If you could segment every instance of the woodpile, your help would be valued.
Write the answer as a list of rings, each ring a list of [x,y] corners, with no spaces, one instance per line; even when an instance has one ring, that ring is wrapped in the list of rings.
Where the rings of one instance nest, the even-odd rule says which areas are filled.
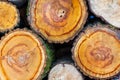
[[[120,0],[0,0],[0,58],[0,80],[120,80],[120,22]]]

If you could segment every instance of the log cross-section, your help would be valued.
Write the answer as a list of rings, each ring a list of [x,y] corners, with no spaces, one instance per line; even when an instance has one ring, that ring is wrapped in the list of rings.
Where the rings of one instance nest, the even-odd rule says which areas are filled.
[[[6,2],[0,1],[0,32],[6,31],[12,29],[17,26],[20,20],[19,19],[19,12],[16,7],[16,6],[10,3]]]
[[[31,32],[30,32],[26,30],[17,30],[15,31],[14,31],[8,34],[4,37],[3,38],[1,41],[0,46],[0,76],[1,80],[35,80],[39,78],[41,79],[42,75],[44,71],[44,69],[46,66],[46,62],[47,58],[46,49],[44,45],[43,46],[43,41]],[[50,65],[49,63],[48,65]]]
[[[29,5],[30,3],[29,9],[28,20],[32,28],[41,35],[42,35],[42,37],[46,39],[50,42],[55,43],[62,43],[67,42],[75,37],[76,34],[81,30],[83,26],[86,21],[87,15],[87,7],[84,0],[30,0]]]
[[[80,36],[75,43],[75,44],[72,51],[73,53],[73,58],[76,63],[81,70],[82,71],[87,75],[93,78],[100,78],[98,79],[105,78],[109,78],[115,75],[120,72],[120,41],[119,32],[116,30],[107,29],[109,25],[96,24],[98,25],[92,25],[97,27],[93,27],[89,28],[82,34]]]
[[[120,0],[88,0],[90,8],[91,11],[96,15],[105,21],[114,26],[118,28],[120,28]]]

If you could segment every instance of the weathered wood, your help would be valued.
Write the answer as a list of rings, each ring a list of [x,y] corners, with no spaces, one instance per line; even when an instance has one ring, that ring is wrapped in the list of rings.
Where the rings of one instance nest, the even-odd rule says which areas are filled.
[[[51,70],[48,77],[48,80],[84,80],[83,76],[82,75],[77,69],[74,65],[72,61],[70,59],[66,59],[66,57],[63,58],[65,59],[59,59],[61,60],[57,61],[53,68]]]
[[[89,4],[90,7],[92,12],[97,16],[101,18],[110,24],[118,28],[120,28],[120,10],[119,12],[120,8],[120,0],[88,0]]]

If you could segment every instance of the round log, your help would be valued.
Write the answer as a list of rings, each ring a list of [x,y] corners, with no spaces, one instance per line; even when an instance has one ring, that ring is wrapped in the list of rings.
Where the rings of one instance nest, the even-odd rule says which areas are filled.
[[[28,19],[29,23],[34,30],[40,34],[43,38],[48,40],[49,42],[54,43],[62,43],[67,42],[75,37],[76,34],[81,30],[83,26],[86,21],[87,15],[87,8],[84,0],[41,0],[30,0],[29,4],[29,8]]]
[[[103,19],[110,24],[118,28],[120,28],[120,10],[119,12],[120,8],[120,0],[88,0],[89,4],[90,7],[92,12],[99,17]]]
[[[74,45],[72,50],[73,54],[73,58],[77,65],[84,74],[92,78],[100,79],[104,79],[112,77],[120,72],[120,61],[119,63],[120,57],[120,35],[119,37],[120,32],[116,30],[112,30],[108,28],[109,26],[110,25],[105,25],[98,23],[100,24],[92,25],[92,27],[88,26],[88,29],[83,32],[76,41]]]
[[[54,64],[54,66],[51,70],[48,77],[48,80],[84,80],[83,76],[82,75],[73,64],[73,62],[71,62],[68,58],[67,60],[64,56],[64,59],[59,60],[56,64],[55,66]]]
[[[16,6],[8,2],[0,1],[0,32],[2,32],[13,29],[15,27],[16,27],[20,20],[19,13],[19,12],[16,7]]]
[[[0,74],[1,80],[31,80],[42,79],[46,74],[49,70],[53,57],[51,56],[53,55],[50,50],[48,46],[42,41],[42,39],[37,36],[33,33],[27,30],[19,29],[14,31],[13,31],[7,34],[2,39],[0,43]]]

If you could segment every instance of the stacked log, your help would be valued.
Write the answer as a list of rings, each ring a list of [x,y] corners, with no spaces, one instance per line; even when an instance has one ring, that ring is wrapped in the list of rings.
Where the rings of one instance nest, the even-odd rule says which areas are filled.
[[[84,78],[82,74],[78,71],[74,64],[72,60],[66,57],[62,58],[64,59],[57,59],[59,60],[55,63],[54,64],[54,65],[50,71],[48,78],[48,80],[84,80]]]
[[[81,30],[84,25],[85,21],[86,23],[87,13],[87,8],[84,0],[41,0],[30,0],[29,7],[29,9],[28,20],[32,28],[39,34],[44,38],[48,40],[49,42],[56,43],[62,43],[67,42],[75,37],[76,34]]]
[[[120,29],[119,31],[120,25],[120,11],[119,13],[120,5],[120,0],[28,0],[30,1],[24,0],[0,0],[0,35],[1,39],[0,44],[0,80],[119,80],[120,66]]]
[[[73,58],[77,65],[84,74],[87,75],[92,78],[99,79],[106,79],[114,76],[120,72],[120,61],[119,63],[120,56],[120,52],[119,47],[120,49],[120,44],[119,39],[120,41],[120,36],[118,35],[120,32],[119,33],[116,29],[115,31],[108,28],[110,26],[108,25],[96,24],[92,26],[93,27],[88,26],[88,29],[83,32],[76,41],[72,51],[73,53]]]
[[[20,20],[19,13],[19,12],[15,5],[12,4],[7,2],[0,1],[0,32],[4,32],[5,31],[10,30],[17,26]]]
[[[29,80],[34,79],[32,80],[41,79],[45,76],[49,69],[53,58],[53,56],[52,52],[51,52],[49,47],[44,43],[42,39],[37,37],[36,35],[31,32],[27,30],[23,30],[17,29],[19,30],[12,31],[11,33],[5,34],[7,35],[3,37],[0,44],[0,53],[1,51],[0,59],[1,63],[0,64],[0,74],[1,80]]]

